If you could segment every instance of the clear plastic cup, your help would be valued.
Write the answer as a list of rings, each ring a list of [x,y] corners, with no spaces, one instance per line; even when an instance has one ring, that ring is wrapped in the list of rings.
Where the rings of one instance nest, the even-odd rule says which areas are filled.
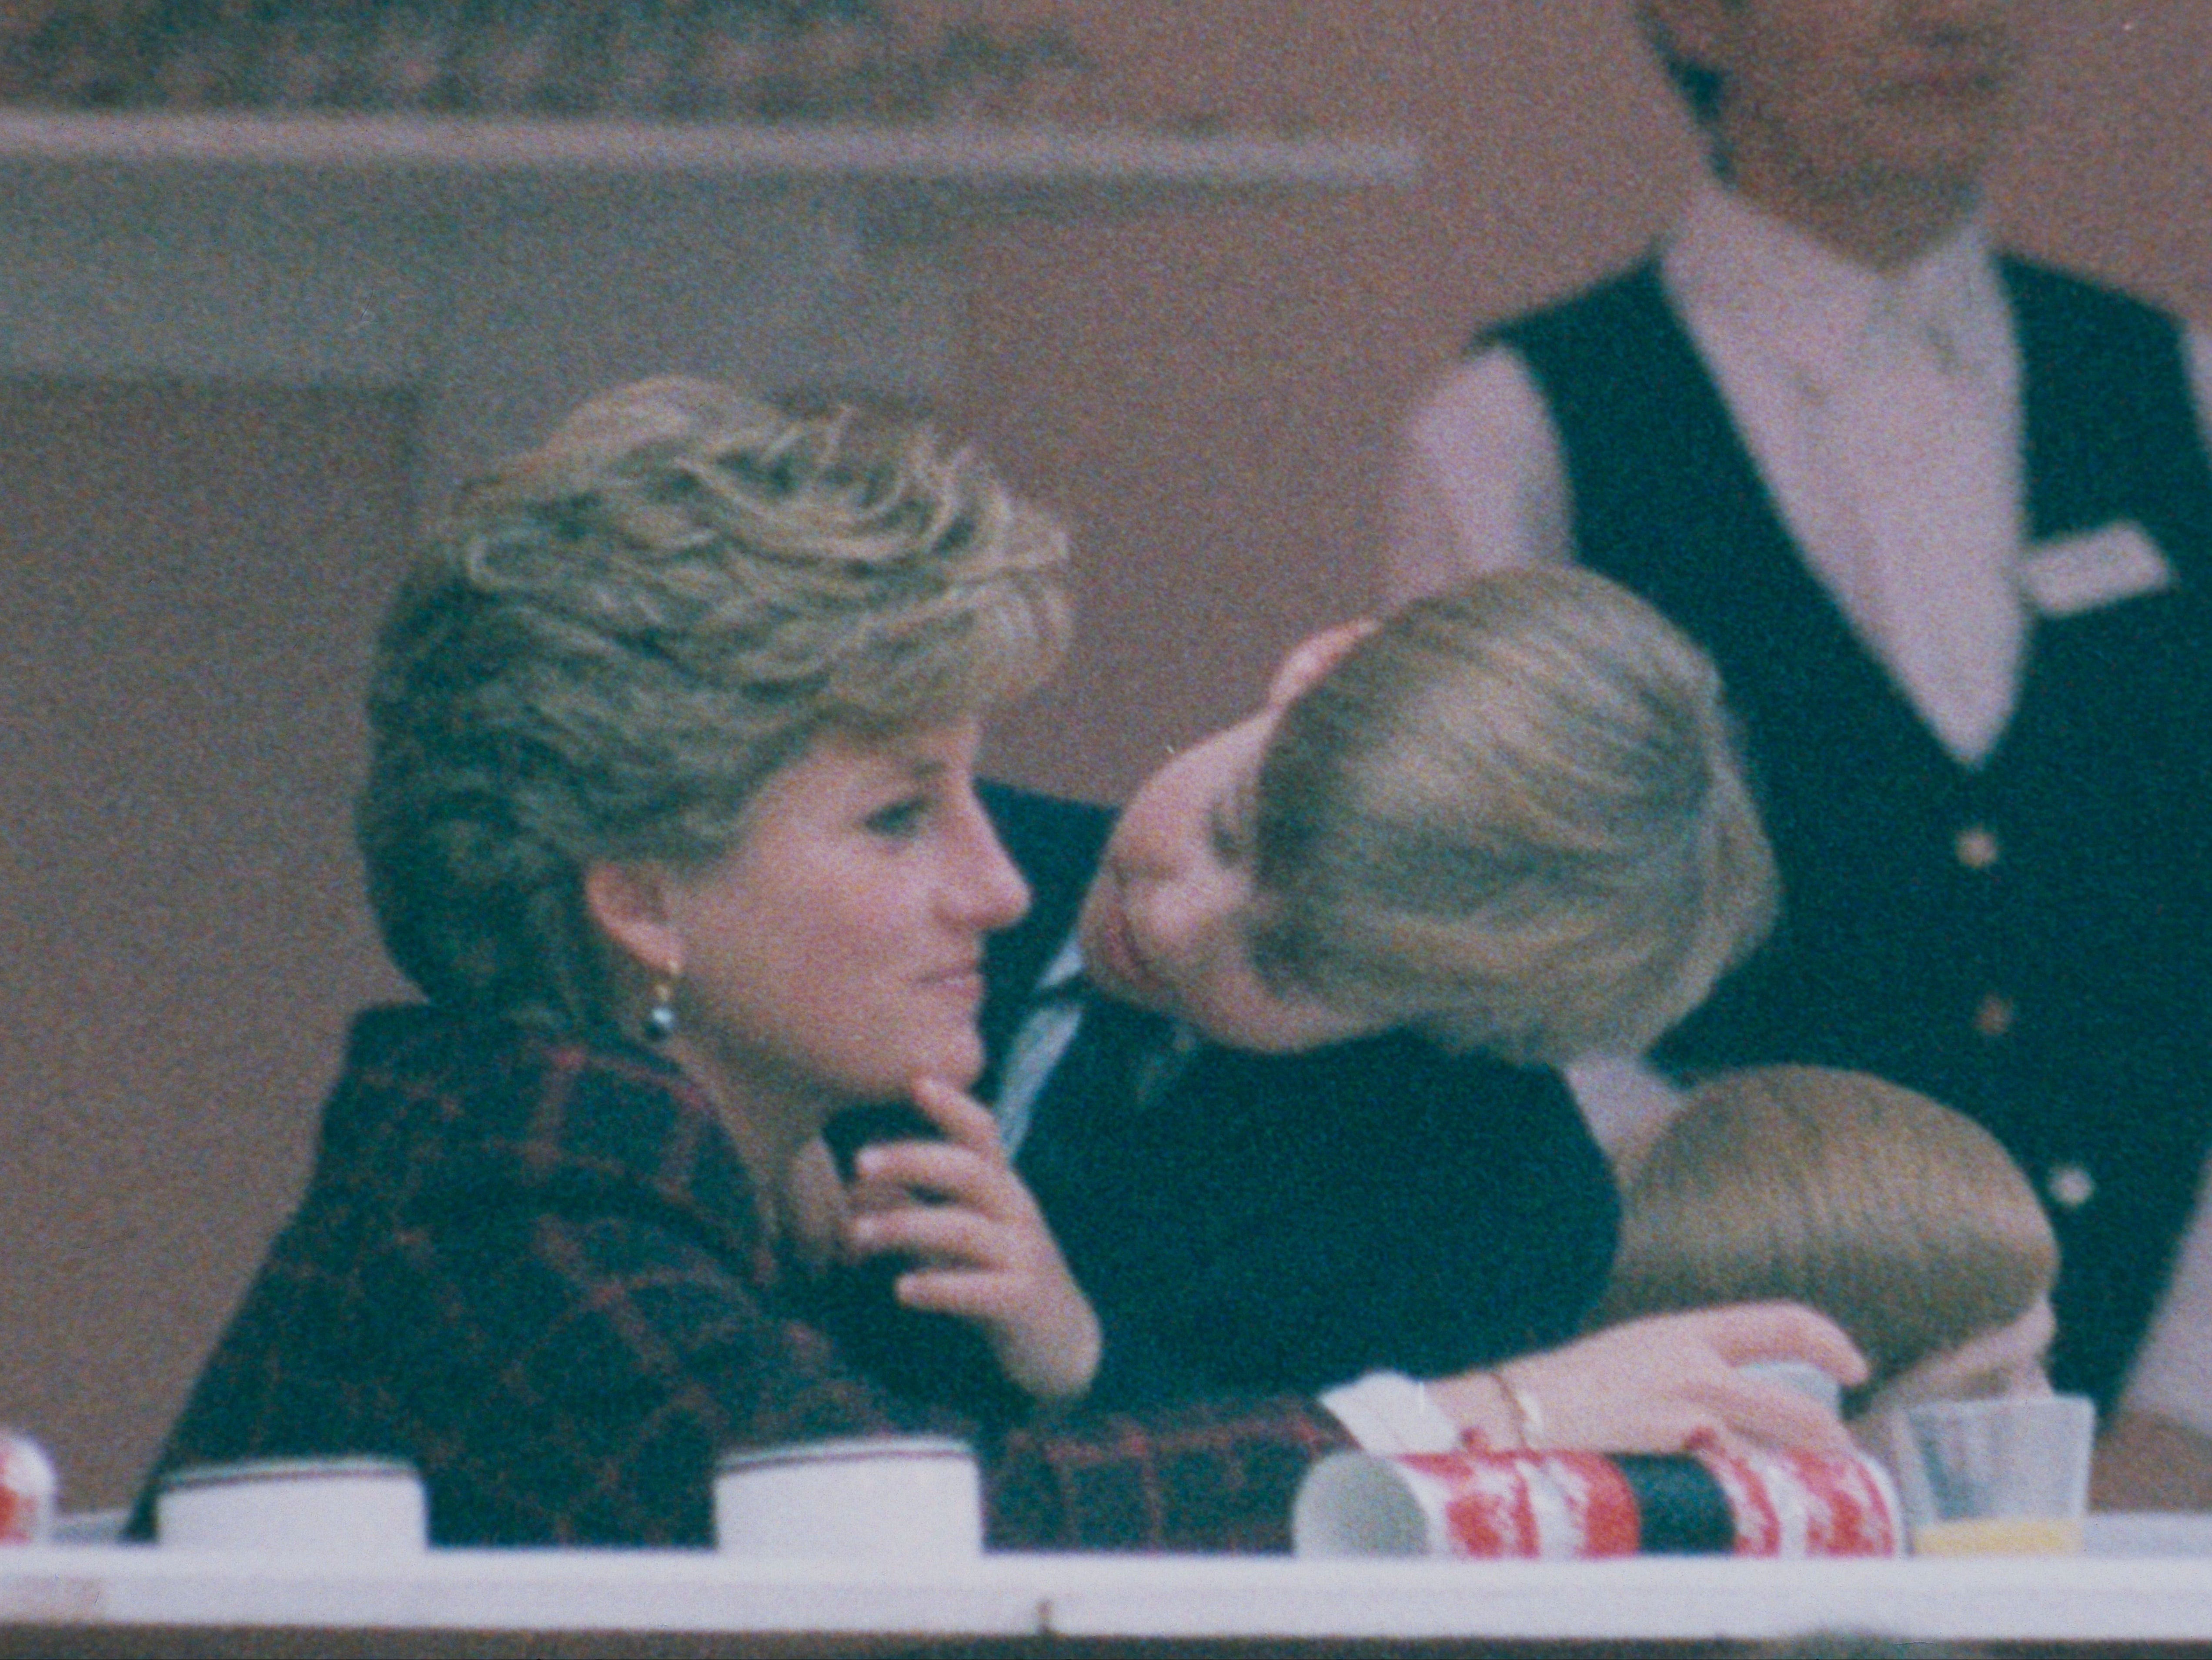
[[[1964,1402],[1926,1402],[1907,1407],[1893,1420],[1898,1481],[1917,1555],[2080,1554],[2095,1426],[2094,1404],[2080,1395],[2035,1395]]]

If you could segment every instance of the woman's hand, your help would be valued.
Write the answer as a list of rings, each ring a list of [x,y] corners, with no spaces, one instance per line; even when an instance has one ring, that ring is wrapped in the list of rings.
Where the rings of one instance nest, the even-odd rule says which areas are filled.
[[[845,1234],[848,1251],[857,1259],[895,1251],[913,1256],[919,1264],[896,1281],[896,1295],[905,1306],[969,1318],[982,1326],[1008,1377],[1041,1401],[1070,1399],[1086,1391],[1099,1364],[1103,1335],[1095,1311],[1073,1278],[1034,1200],[1001,1149],[994,1117],[965,1093],[931,1079],[915,1084],[913,1100],[949,1138],[944,1141],[908,1140],[869,1146],[858,1154]]]
[[[1500,1376],[1531,1409],[1533,1439],[1545,1446],[1626,1453],[1672,1453],[1709,1444],[1739,1451],[1762,1444],[1839,1454],[1853,1450],[1842,1421],[1811,1398],[1786,1386],[1741,1374],[1735,1368],[1754,1360],[1797,1360],[1810,1363],[1849,1386],[1864,1379],[1867,1364],[1841,1330],[1821,1315],[1794,1304],[1770,1303],[1732,1305],[1629,1321],[1560,1348],[1429,1384],[1430,1399],[1463,1427],[1475,1430],[1493,1445],[1511,1446],[1522,1428],[1513,1401],[1498,1386]]]

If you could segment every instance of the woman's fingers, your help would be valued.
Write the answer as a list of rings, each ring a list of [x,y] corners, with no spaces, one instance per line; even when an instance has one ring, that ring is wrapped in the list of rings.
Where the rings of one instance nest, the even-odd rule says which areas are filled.
[[[1835,1323],[1801,1304],[1768,1303],[1730,1305],[1659,1319],[1678,1323],[1674,1335],[1690,1345],[1678,1393],[1713,1414],[1723,1446],[1735,1441],[1832,1453],[1850,1451],[1850,1437],[1837,1415],[1823,1404],[1780,1383],[1744,1374],[1735,1368],[1757,1360],[1793,1359],[1814,1365],[1845,1384],[1865,1377],[1867,1363]],[[1708,1350],[1712,1360],[1697,1365],[1696,1350]]]
[[[1731,1374],[1713,1381],[1700,1393],[1717,1417],[1714,1427],[1732,1440],[1739,1437],[1755,1444],[1842,1455],[1853,1450],[1850,1438],[1841,1420],[1821,1403],[1796,1390],[1774,1382]]]
[[[1723,1359],[1733,1366],[1762,1360],[1796,1359],[1814,1365],[1846,1386],[1863,1382],[1868,1374],[1868,1363],[1839,1327],[1809,1308],[1787,1302],[1727,1305],[1685,1316],[1705,1323],[1705,1336]]]
[[[1847,1452],[1850,1444],[1841,1422],[1825,1406],[1780,1384],[1743,1374],[1736,1368],[1753,1360],[1784,1359],[1808,1361],[1847,1383],[1863,1378],[1866,1364],[1838,1327],[1811,1310],[1787,1304],[1741,1305],[1652,1316],[1607,1329],[1559,1350],[1522,1358],[1502,1370],[1522,1393],[1540,1401],[1547,1441],[1607,1451],[1674,1451],[1693,1442],[1738,1451],[1753,1445],[1796,1447],[1826,1452]],[[1457,1391],[1443,1396],[1474,1414],[1484,1399],[1480,1391]]]

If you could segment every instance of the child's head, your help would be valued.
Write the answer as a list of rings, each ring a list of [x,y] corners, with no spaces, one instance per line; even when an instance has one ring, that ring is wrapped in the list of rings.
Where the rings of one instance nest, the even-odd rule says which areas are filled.
[[[1547,1065],[1601,1053],[1636,1053],[1701,1002],[1719,975],[1764,938],[1778,891],[1772,858],[1741,769],[1715,666],[1701,650],[1643,599],[1596,574],[1570,567],[1496,572],[1407,605],[1376,625],[1333,629],[1292,651],[1262,710],[1182,750],[1139,787],[1123,811],[1084,908],[1081,932],[1085,971],[1115,995],[1183,1018],[1214,1041],[1243,1049],[1289,1052],[1389,1028],[1413,1028],[1448,1046]]]
[[[1845,1404],[1854,1416],[1874,1402],[2006,1393],[2041,1385],[2041,1360],[2051,1331],[2048,1296],[2058,1267],[2056,1237],[2029,1184],[1999,1143],[1972,1121],[1918,1094],[1863,1073],[1808,1067],[1764,1067],[1722,1075],[1698,1089],[1636,1171],[1626,1195],[1621,1247],[1597,1323],[1723,1303],[1784,1298],[1805,1304],[1833,1318],[1862,1349],[1872,1370]]]

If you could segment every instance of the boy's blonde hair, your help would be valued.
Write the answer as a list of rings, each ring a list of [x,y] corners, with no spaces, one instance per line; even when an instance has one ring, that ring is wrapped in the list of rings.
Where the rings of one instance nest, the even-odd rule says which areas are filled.
[[[1258,782],[1255,960],[1271,983],[1393,1025],[1415,1026],[1453,1049],[1484,1049],[1517,1061],[1559,1064],[1593,1052],[1636,1053],[1701,1001],[1718,976],[1764,938],[1777,902],[1774,864],[1741,772],[1716,670],[1705,654],[1642,599],[1600,575],[1571,567],[1487,575],[1398,611],[1284,710],[1263,759]]]
[[[1592,1319],[1599,1325],[1660,1312],[1749,1300],[1788,1299],[1811,1306],[1840,1324],[1870,1362],[1871,1376],[1846,1404],[1853,1408],[1916,1364],[2021,1318],[2056,1280],[2059,1257],[2053,1230],[2027,1179],[1994,1137],[1964,1115],[1866,1073],[1780,1065],[1725,1073],[1705,1083],[1656,1142],[1630,1182],[1613,1280]]]

